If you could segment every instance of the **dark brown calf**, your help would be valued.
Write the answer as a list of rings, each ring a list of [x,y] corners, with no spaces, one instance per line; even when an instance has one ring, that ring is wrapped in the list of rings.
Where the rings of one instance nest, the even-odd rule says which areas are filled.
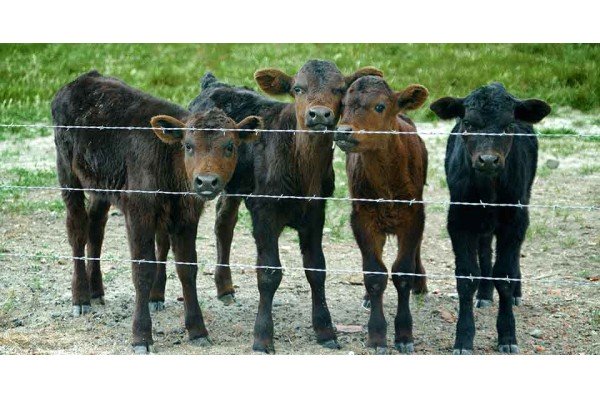
[[[229,131],[217,132],[208,130],[190,131],[185,128],[208,129],[258,128],[261,124],[260,118],[251,116],[237,124],[218,109],[193,114],[171,103],[156,98],[126,85],[117,79],[104,77],[93,70],[60,89],[52,103],[52,114],[55,125],[150,127],[150,122],[155,131],[137,129],[129,130],[106,129],[102,130],[55,128],[58,176],[61,187],[180,192],[195,191],[198,195],[183,195],[93,192],[89,197],[89,207],[85,208],[85,197],[82,191],[62,191],[67,210],[67,230],[74,257],[83,257],[86,244],[88,257],[96,258],[100,256],[108,210],[111,204],[119,206],[124,212],[132,260],[132,272],[136,295],[133,323],[133,345],[136,353],[148,353],[153,342],[149,306],[150,291],[156,275],[155,236],[168,236],[177,262],[192,263],[188,265],[177,264],[177,271],[183,290],[186,326],[190,339],[202,344],[208,343],[206,330],[196,294],[197,261],[195,243],[198,222],[205,200],[214,198],[231,178],[237,161],[237,148],[241,142],[254,139],[256,134]],[[92,298],[104,295],[99,261],[90,260],[86,265],[83,259],[75,259],[72,286],[73,311],[76,316],[89,312]]]
[[[369,134],[357,134],[356,131],[417,131],[414,125],[407,117],[399,116],[400,112],[419,108],[427,98],[428,92],[423,86],[412,85],[400,92],[393,92],[382,78],[369,76],[358,79],[350,87],[343,101],[344,110],[334,138],[338,146],[347,153],[346,165],[351,196],[355,198],[379,198],[403,200],[421,200],[427,172],[427,153],[424,143],[418,135]],[[364,272],[388,273],[381,256],[387,235],[396,235],[398,242],[398,253],[391,271],[397,273],[425,273],[420,258],[420,249],[425,221],[424,206],[420,204],[409,205],[392,203],[353,202],[351,220],[352,229],[362,254]],[[410,289],[426,292],[425,278],[393,275],[392,280],[398,292],[398,306],[395,321],[395,346],[402,353],[414,352],[412,329],[412,319],[409,306]],[[363,277],[371,306],[371,313],[368,325],[368,346],[377,348],[378,352],[386,351],[386,325],[382,300],[388,277],[384,274],[367,274]]]
[[[255,72],[256,83],[268,94],[288,94],[294,97],[295,103],[275,101],[248,89],[233,86],[220,82],[210,73],[202,79],[202,91],[189,107],[194,111],[218,106],[234,119],[239,120],[250,114],[262,116],[266,129],[299,129],[310,131],[296,134],[276,133],[263,133],[253,146],[245,146],[246,156],[240,156],[234,176],[225,190],[229,193],[268,195],[315,196],[330,197],[334,190],[333,153],[333,130],[339,118],[341,100],[348,85],[361,76],[382,73],[374,68],[363,68],[345,77],[333,62],[310,59],[293,77],[273,68]],[[253,234],[257,248],[257,265],[281,267],[278,239],[286,225],[298,232],[303,265],[306,269],[306,276],[311,288],[312,300],[312,322],[317,341],[328,348],[340,348],[326,301],[325,290],[325,259],[322,247],[323,228],[325,219],[325,201],[313,201],[282,199],[247,198],[243,201],[250,212],[253,223]],[[257,275],[260,297],[254,332],[254,351],[274,352],[272,305],[273,298],[282,278],[282,270],[258,268]],[[229,263],[230,246],[241,198],[222,196],[217,205],[216,232],[219,264]],[[218,268],[215,276],[219,297],[224,298],[234,293],[229,268]],[[327,129],[332,133],[314,132],[309,130],[321,131]]]

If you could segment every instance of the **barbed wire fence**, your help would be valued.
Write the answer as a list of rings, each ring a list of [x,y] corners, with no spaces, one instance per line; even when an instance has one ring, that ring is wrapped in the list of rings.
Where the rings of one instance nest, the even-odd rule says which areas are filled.
[[[140,259],[102,258],[79,257],[53,254],[37,254],[2,252],[0,258],[38,259],[99,261],[113,263],[162,264],[189,265],[230,268],[243,270],[278,269],[285,271],[300,271],[325,272],[331,274],[379,274],[403,276],[425,277],[431,279],[460,279],[517,282],[562,286],[590,287],[599,288],[600,283],[596,281],[580,281],[582,277],[566,276],[560,279],[536,278],[525,279],[521,278],[474,276],[465,276],[452,274],[380,272],[342,269],[314,269],[299,267],[242,264],[191,263],[169,260],[164,262]],[[565,202],[561,203],[541,204],[470,202],[432,200],[375,198],[329,197],[261,194],[255,193],[246,194],[230,193],[222,193],[221,197],[253,198],[267,200],[338,201],[378,204],[396,204],[410,206],[418,204],[427,205],[486,207],[503,207],[527,209],[540,209],[596,212],[600,211],[600,203],[584,204]],[[499,136],[518,136],[544,138],[599,139],[600,134],[562,133],[547,135],[535,133],[495,132],[439,132],[433,131],[411,132],[383,131],[358,131],[354,134],[414,135],[435,136],[468,135]],[[87,187],[28,186],[5,184],[0,186],[0,191],[15,190],[44,191],[77,191],[112,194],[172,195],[195,196],[195,192],[130,189],[111,189]],[[0,124],[0,128],[59,129],[73,130],[86,129],[102,132],[127,131],[150,131],[155,129],[147,126],[90,126],[68,125],[14,124]],[[295,134],[300,133],[323,134],[332,134],[333,131],[324,130],[320,131],[292,129],[256,129],[186,128],[182,130],[199,132],[220,132],[224,133],[237,131],[267,133],[282,133]],[[164,130],[181,130],[183,128],[160,128]]]

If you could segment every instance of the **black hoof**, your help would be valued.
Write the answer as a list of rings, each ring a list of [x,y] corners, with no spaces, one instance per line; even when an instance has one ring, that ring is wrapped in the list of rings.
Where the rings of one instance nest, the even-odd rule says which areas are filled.
[[[134,354],[139,355],[147,355],[153,353],[153,349],[151,345],[147,345],[143,344],[144,345],[134,345],[133,348]]]
[[[266,345],[259,342],[255,342],[252,347],[253,351],[266,354],[275,354],[274,344],[268,345]]]
[[[386,347],[376,347],[375,350],[375,354],[378,355],[387,355],[388,353],[388,348]]]
[[[400,353],[409,354],[414,353],[414,344],[409,342],[410,343],[405,343],[397,342],[399,343],[395,343],[395,347]]]
[[[475,303],[476,307],[479,308],[484,308],[491,307],[493,303],[493,301],[488,299],[477,299]]]
[[[368,299],[364,299],[361,306],[363,306],[361,307],[367,310],[370,310],[371,308],[371,301]]]
[[[152,312],[161,311],[165,309],[165,306],[164,301],[152,301],[150,302],[149,303],[149,308],[150,312]]]
[[[523,297],[513,297],[513,305],[516,306],[521,306],[523,301],[522,298]]]
[[[513,344],[506,344],[504,345],[499,345],[497,350],[501,353],[508,354],[516,354],[520,353],[520,351],[517,345]]]
[[[321,342],[320,343],[324,348],[331,349],[341,349],[341,347],[337,340],[333,339],[331,340],[329,340]]]
[[[90,313],[92,309],[91,305],[73,305],[72,308],[72,314],[75,318],[76,317]]]
[[[465,349],[454,349],[453,351],[453,355],[471,355],[473,354],[473,350]]]
[[[104,296],[99,296],[97,297],[92,297],[92,298],[91,302],[95,304],[104,305],[105,305],[105,303]]]
[[[190,343],[195,346],[204,347],[208,347],[212,346],[212,344],[211,340],[207,337],[200,337],[198,338],[197,338],[190,340]]]
[[[236,302],[235,297],[233,293],[229,293],[231,294],[226,294],[218,298],[225,306],[228,306]]]

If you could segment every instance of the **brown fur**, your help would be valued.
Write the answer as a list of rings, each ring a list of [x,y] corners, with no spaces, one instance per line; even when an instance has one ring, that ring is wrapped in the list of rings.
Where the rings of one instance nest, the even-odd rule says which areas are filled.
[[[404,200],[422,200],[427,170],[427,153],[423,140],[417,135],[367,134],[357,134],[356,131],[388,131],[417,132],[414,123],[400,112],[420,107],[427,97],[427,91],[423,86],[413,85],[400,92],[393,92],[381,78],[369,77],[357,80],[349,89],[344,99],[345,108],[335,138],[341,148],[347,152],[346,166],[351,196],[355,198],[378,198]],[[420,258],[420,248],[424,225],[424,206],[420,204],[410,205],[391,203],[354,202],[352,208],[352,228],[363,257],[363,271],[387,271],[384,265],[382,254],[387,235],[396,235],[398,242],[398,253],[391,272],[415,273],[424,274]],[[419,293],[426,293],[426,279],[408,276],[393,276],[392,280],[398,291],[398,311],[395,323],[397,348],[403,352],[412,352],[412,321],[408,304],[410,288]],[[386,346],[385,320],[382,307],[382,297],[387,281],[386,276],[365,274],[365,284],[372,308],[369,324],[369,346],[377,347]]]

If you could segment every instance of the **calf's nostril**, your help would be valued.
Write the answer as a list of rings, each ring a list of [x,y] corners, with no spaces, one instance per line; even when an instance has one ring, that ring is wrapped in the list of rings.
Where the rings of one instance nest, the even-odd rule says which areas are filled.
[[[316,113],[313,111],[309,111],[309,115],[311,118],[315,118],[316,117]]]
[[[211,182],[212,187],[217,187],[218,183],[218,178],[215,177]]]
[[[331,112],[328,111],[324,113],[324,115],[327,119],[328,118],[331,116]]]

